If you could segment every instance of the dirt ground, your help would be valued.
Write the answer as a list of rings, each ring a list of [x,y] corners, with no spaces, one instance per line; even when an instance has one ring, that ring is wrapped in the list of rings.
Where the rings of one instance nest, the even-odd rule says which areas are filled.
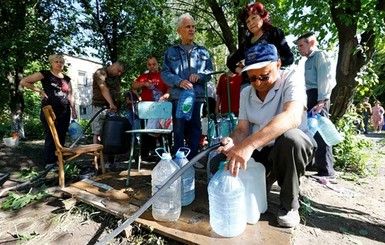
[[[327,182],[311,178],[312,172],[307,172],[307,176],[302,179],[301,187],[302,201],[301,213],[302,220],[300,225],[292,231],[292,239],[286,243],[299,245],[308,244],[380,244],[385,243],[385,161],[384,162],[385,146],[384,135],[374,134],[368,134],[367,138],[375,143],[372,153],[371,164],[376,165],[376,175],[352,181],[347,179],[343,173],[335,180]],[[87,205],[70,206],[69,210],[65,211],[65,205],[70,199],[62,194],[56,186],[48,189],[54,194],[42,201],[35,202],[19,210],[4,211],[0,209],[0,244],[93,244],[111,231],[111,222],[116,226],[120,223],[118,219],[94,209],[90,209],[86,216],[81,210],[87,209]],[[21,142],[19,147],[13,149],[0,144],[0,172],[7,172],[11,174],[5,183],[0,183],[0,193],[7,187],[17,184],[20,179],[15,173],[22,168],[36,167],[39,171],[43,169],[40,161],[43,141]],[[120,237],[110,244],[140,244],[140,242],[128,241]],[[0,203],[8,197],[0,196]],[[166,244],[178,244],[167,241]]]

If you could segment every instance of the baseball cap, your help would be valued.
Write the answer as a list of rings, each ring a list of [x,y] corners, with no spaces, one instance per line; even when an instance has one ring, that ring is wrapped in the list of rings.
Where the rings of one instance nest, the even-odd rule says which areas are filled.
[[[259,69],[266,66],[272,62],[276,62],[279,58],[277,50],[275,46],[271,44],[258,44],[253,46],[246,51],[245,60],[245,66],[242,70],[242,72],[253,69]]]

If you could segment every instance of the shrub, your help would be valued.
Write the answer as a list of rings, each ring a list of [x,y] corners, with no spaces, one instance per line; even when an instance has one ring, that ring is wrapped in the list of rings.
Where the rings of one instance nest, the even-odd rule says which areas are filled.
[[[336,169],[344,171],[349,171],[357,174],[361,176],[365,176],[369,174],[368,162],[364,160],[363,152],[366,152],[372,145],[370,141],[358,136],[359,132],[357,129],[357,122],[361,121],[361,116],[356,113],[353,108],[352,110],[348,110],[346,114],[338,120],[335,124],[339,132],[344,133],[344,141],[333,147],[333,151],[335,160],[335,165]]]

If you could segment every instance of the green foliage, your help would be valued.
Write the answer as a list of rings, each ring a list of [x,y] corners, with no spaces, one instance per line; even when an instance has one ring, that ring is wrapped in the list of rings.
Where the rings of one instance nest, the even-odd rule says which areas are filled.
[[[38,189],[36,193],[31,193],[31,191],[25,194],[22,194],[10,193],[7,199],[2,202],[1,208],[5,210],[12,209],[14,210],[19,209],[36,200],[39,200],[46,197],[47,196],[51,195],[52,193],[46,190],[46,186],[44,185]]]
[[[370,169],[367,161],[364,161],[364,157],[363,153],[367,151],[372,145],[370,142],[358,136],[357,128],[355,124],[357,123],[357,119],[362,120],[361,116],[356,113],[353,108],[337,121],[336,126],[340,133],[344,134],[344,141],[333,147],[333,152],[335,160],[335,167],[342,171],[351,172],[357,174],[361,176],[366,176],[370,173]]]
[[[34,231],[28,235],[20,234],[22,233],[11,234],[13,237],[21,241],[28,241],[36,237],[40,234],[35,231]]]
[[[66,178],[76,178],[78,177],[80,173],[80,169],[76,164],[75,162],[69,162],[64,165],[64,169]]]
[[[18,171],[18,175],[21,179],[26,180],[30,180],[34,178],[39,174],[36,169],[30,168],[26,169],[22,169],[19,173]]]
[[[26,137],[29,139],[43,139],[44,137],[44,130],[45,130],[41,122],[39,117],[37,117],[31,118],[29,115],[24,121],[24,129],[26,133]]]

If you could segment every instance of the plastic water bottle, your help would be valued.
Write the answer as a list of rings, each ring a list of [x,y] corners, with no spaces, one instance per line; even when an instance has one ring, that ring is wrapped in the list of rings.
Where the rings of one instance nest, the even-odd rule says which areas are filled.
[[[72,140],[76,140],[81,135],[83,131],[83,129],[80,124],[73,119],[72,120],[70,124],[68,129],[69,135],[72,139]]]
[[[193,166],[189,168],[182,174],[181,179],[182,192],[181,195],[181,204],[182,206],[186,206],[192,203],[195,198],[195,170]],[[174,161],[181,168],[189,162],[187,158],[186,158],[189,153],[190,153],[190,149],[185,147],[180,147],[176,153]],[[187,151],[187,153],[185,156],[185,151]]]
[[[230,174],[229,170],[224,171],[220,168],[215,174],[210,181],[208,186],[209,204],[209,214],[210,224],[213,230],[218,234],[225,237],[233,237],[241,234],[245,230],[246,226],[245,201],[245,189],[243,184],[239,177],[235,177]]]
[[[266,212],[267,208],[266,180],[265,171],[265,167],[261,163],[257,162],[251,157],[247,164],[247,170],[240,169],[239,176],[243,183],[245,188],[246,217],[247,223],[252,224],[256,224],[260,218],[260,214]]]
[[[150,88],[152,91],[153,100],[155,101],[159,101],[160,97],[163,95],[161,91],[153,85],[153,86],[150,87]]]
[[[155,220],[169,222],[178,220],[180,216],[181,210],[181,178],[179,177],[152,205],[152,215]],[[171,177],[179,168],[172,159],[170,153],[163,153],[160,161],[153,170],[152,175],[152,195],[154,195]]]
[[[193,109],[195,102],[195,93],[193,89],[189,89],[185,90],[182,90],[180,94],[176,112],[176,118],[188,120],[190,120],[192,115]]]
[[[309,129],[312,134],[312,136],[314,136],[318,130],[318,126],[317,115],[315,115],[311,112],[309,112],[307,120],[307,124]]]
[[[321,116],[318,113],[316,117],[317,118],[318,126],[318,131],[325,142],[326,144],[330,146],[335,145],[343,141],[343,137],[342,136],[337,130],[334,125],[328,118]]]

